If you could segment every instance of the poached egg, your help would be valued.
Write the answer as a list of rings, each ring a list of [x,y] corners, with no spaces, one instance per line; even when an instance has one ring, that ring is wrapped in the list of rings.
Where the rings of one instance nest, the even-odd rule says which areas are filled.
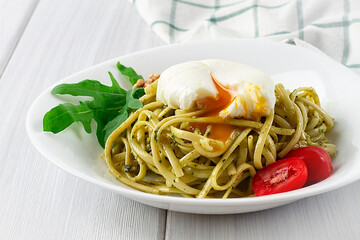
[[[242,118],[252,119],[268,115],[271,109],[273,109],[275,104],[274,84],[270,77],[258,69],[253,67],[229,61],[212,59],[187,62],[175,65],[165,70],[161,75],[158,82],[157,95],[157,99],[170,107],[175,109],[190,110],[200,109],[216,107],[212,105],[225,105],[219,114],[223,119],[236,118]]]
[[[205,116],[217,117],[226,120],[236,118],[242,118],[258,120],[263,116],[267,116],[274,107],[276,99],[274,91],[274,84],[270,77],[260,70],[250,66],[229,61],[217,59],[208,59],[200,61],[192,61],[178,64],[170,67],[163,72],[158,80],[157,95],[157,100],[174,109],[191,110],[206,109]],[[214,133],[209,136],[212,138],[219,139],[225,141],[229,136],[225,132],[231,133],[234,129],[225,124],[213,124],[212,129],[223,132],[218,137],[214,137]],[[192,128],[198,128],[202,131],[209,125],[203,126],[197,124]]]

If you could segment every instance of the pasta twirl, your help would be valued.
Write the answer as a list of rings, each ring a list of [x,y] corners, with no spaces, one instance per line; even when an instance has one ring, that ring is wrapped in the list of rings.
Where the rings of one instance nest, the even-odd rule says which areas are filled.
[[[276,103],[274,108],[267,117],[263,117],[257,121],[242,119],[220,120],[214,117],[202,117],[203,110],[193,111],[185,111],[168,107],[156,100],[157,81],[145,88],[146,93],[140,100],[144,106],[132,113],[127,120],[116,129],[108,138],[103,156],[111,174],[122,183],[141,191],[157,194],[178,194],[185,197],[210,198],[244,197],[253,196],[251,180],[256,171],[284,156],[293,149],[305,146],[314,145],[322,147],[331,155],[336,154],[336,146],[329,142],[325,134],[334,127],[334,120],[321,108],[319,99],[314,89],[307,87],[302,87],[291,92],[287,90],[280,84],[275,86]],[[199,124],[225,124],[233,126],[234,130],[228,140],[224,142],[211,138],[212,132],[211,125],[208,125],[205,132],[197,128],[189,130],[189,126]]]

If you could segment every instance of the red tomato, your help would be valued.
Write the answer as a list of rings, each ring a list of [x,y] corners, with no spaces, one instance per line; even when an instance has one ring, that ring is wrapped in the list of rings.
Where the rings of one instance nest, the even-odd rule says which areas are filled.
[[[307,170],[306,165],[302,159],[298,158],[289,158],[285,159],[279,160],[257,171],[252,180],[252,184],[254,192],[257,196],[262,196],[272,194],[285,192],[295,190],[301,188],[305,184],[307,177]]]
[[[333,169],[330,157],[326,150],[316,146],[307,146],[309,147],[304,147],[296,149],[288,153],[285,158],[292,157],[296,157],[302,159],[305,163],[307,167],[308,171],[308,178],[306,184],[308,185],[316,183],[330,176],[333,171]]]

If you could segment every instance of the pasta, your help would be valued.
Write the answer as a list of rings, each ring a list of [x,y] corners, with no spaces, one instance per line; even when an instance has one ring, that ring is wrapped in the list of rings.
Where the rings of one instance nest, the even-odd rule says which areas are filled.
[[[224,122],[214,117],[202,117],[203,110],[191,111],[185,111],[178,109],[173,109],[156,100],[157,80],[145,88],[145,94],[140,100],[143,104],[142,108],[132,113],[127,120],[116,129],[108,138],[103,156],[110,172],[116,179],[125,184],[140,191],[157,194],[179,195],[191,198],[221,198],[254,196],[251,184],[251,180],[256,171],[284,156],[293,149],[305,146],[314,145],[322,147],[332,156],[336,153],[336,146],[330,142],[324,134],[334,127],[334,120],[321,108],[318,96],[312,87],[302,87],[291,92],[287,90],[280,84],[275,86],[276,105],[269,115],[256,121],[244,119],[231,119]],[[231,137],[225,142],[211,138],[211,124],[227,124],[235,127]],[[190,124],[208,124],[206,131],[202,132],[196,128],[192,131],[188,131]]]

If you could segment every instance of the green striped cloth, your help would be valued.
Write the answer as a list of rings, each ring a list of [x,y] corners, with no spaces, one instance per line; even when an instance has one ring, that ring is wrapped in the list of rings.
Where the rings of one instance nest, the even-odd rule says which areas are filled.
[[[235,37],[240,38],[261,38],[279,41],[286,41],[298,45],[309,47],[314,46],[336,60],[360,74],[360,0],[230,0],[130,0],[141,15],[159,37],[168,43],[173,43],[191,40]]]

